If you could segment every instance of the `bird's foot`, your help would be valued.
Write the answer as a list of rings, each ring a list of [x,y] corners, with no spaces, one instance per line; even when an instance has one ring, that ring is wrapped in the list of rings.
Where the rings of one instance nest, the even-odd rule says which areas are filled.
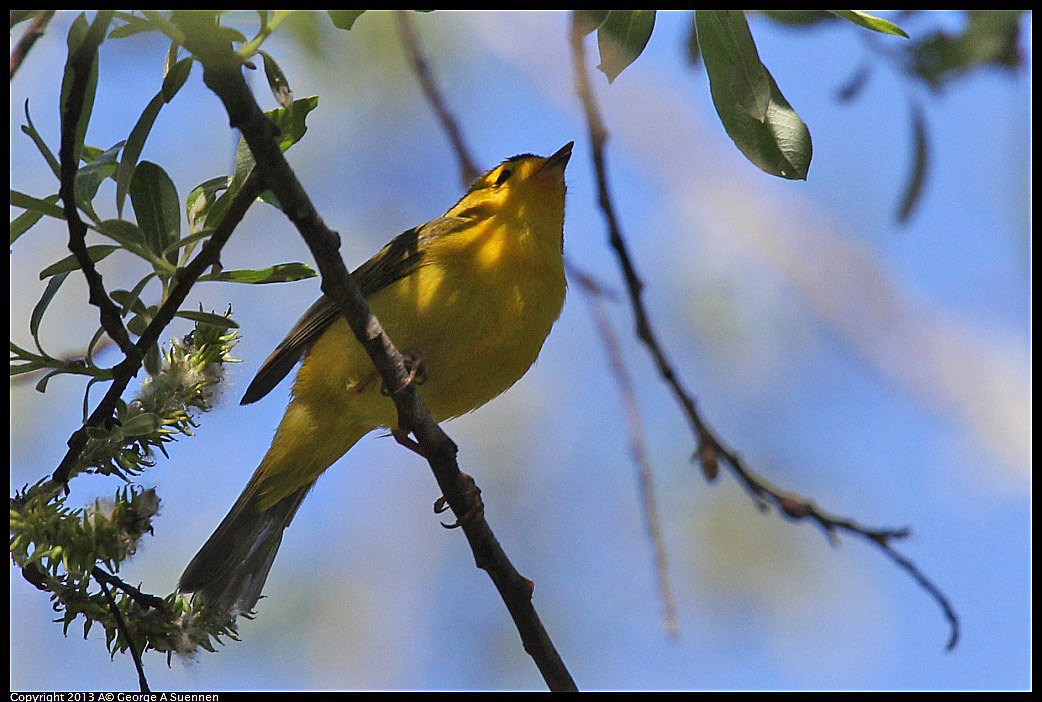
[[[484,514],[484,506],[480,496],[481,492],[472,477],[465,473],[461,473],[466,483],[465,494],[469,505],[465,513],[458,517],[454,523],[450,524],[442,523],[442,526],[448,529],[454,529],[483,518]],[[439,514],[449,509],[448,500],[443,496],[435,500],[434,511]]]
[[[427,363],[423,354],[418,350],[414,349],[410,349],[402,352],[403,361],[407,372],[406,377],[395,393],[399,392],[413,382],[417,385],[421,385],[426,382],[429,376],[429,371]],[[382,383],[380,393],[385,396],[389,396],[393,394],[387,387],[386,383]]]

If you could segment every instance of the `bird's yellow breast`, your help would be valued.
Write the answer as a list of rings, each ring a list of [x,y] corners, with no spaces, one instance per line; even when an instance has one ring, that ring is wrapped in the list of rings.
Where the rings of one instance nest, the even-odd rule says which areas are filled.
[[[419,390],[436,420],[441,421],[476,409],[513,385],[533,364],[564,303],[565,279],[560,248],[562,218],[552,221],[491,218],[482,224],[431,242],[418,269],[376,293],[368,302],[387,333],[401,351],[418,351],[426,361],[428,380]],[[371,362],[343,319],[337,320],[311,348],[298,374],[294,389],[295,401],[302,401],[328,421],[375,427],[395,427],[396,413],[391,400],[380,393],[381,382]]]

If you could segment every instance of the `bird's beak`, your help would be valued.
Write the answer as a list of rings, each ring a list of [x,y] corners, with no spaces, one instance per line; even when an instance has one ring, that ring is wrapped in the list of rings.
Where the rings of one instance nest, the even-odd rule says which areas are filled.
[[[547,158],[541,166],[537,170],[534,175],[549,171],[558,169],[563,170],[570,159],[574,142],[569,142],[556,152]]]

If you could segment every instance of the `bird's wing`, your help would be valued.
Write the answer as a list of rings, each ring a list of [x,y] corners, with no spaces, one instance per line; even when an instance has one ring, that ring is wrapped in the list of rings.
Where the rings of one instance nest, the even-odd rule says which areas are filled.
[[[443,217],[404,232],[396,237],[379,252],[352,273],[364,297],[369,298],[392,283],[408,276],[422,264],[425,250],[430,239],[448,235],[460,230],[469,222],[464,219],[453,217]],[[248,387],[240,403],[244,405],[258,401],[271,391],[290,371],[311,346],[340,315],[337,304],[324,294],[304,313],[285,338],[265,361]]]

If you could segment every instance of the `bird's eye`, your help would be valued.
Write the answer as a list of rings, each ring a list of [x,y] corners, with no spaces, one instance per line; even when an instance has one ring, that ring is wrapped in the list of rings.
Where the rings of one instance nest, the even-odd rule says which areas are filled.
[[[496,179],[495,186],[500,186],[504,183],[511,177],[512,173],[511,169],[503,169],[500,174]]]

